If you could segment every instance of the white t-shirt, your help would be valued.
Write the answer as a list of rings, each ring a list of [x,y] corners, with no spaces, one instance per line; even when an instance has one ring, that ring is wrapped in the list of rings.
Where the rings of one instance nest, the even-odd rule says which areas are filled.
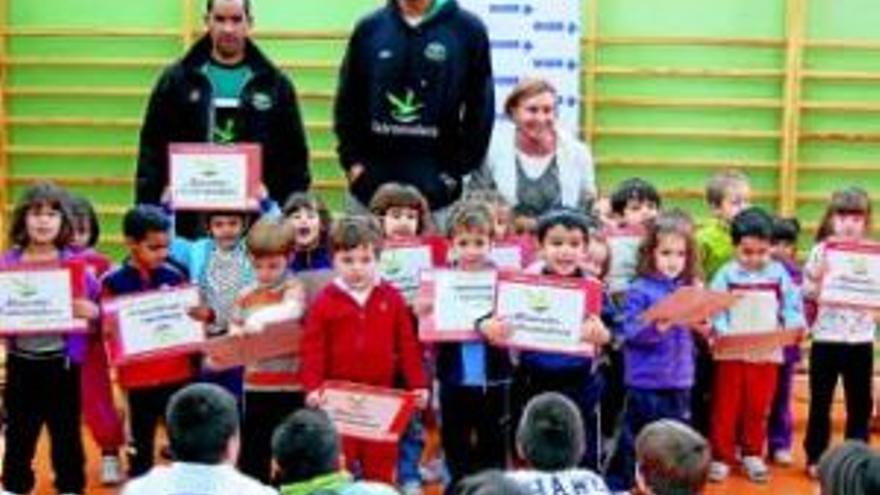
[[[278,495],[276,490],[242,474],[229,464],[211,465],[178,462],[168,465],[155,467],[145,475],[126,484],[122,491],[122,495]]]
[[[592,471],[584,469],[571,469],[563,471],[547,472],[528,470],[517,471],[505,473],[508,477],[527,490],[529,495],[610,495],[610,491],[602,478]]]

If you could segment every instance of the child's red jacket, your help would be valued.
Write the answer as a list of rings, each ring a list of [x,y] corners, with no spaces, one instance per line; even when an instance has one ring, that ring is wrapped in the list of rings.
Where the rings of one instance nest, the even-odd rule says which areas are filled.
[[[301,345],[301,383],[308,392],[319,389],[325,380],[338,380],[389,388],[395,386],[397,376],[401,376],[409,389],[427,388],[427,380],[421,356],[421,349],[412,326],[412,318],[401,294],[384,280],[374,288],[363,307],[335,283],[331,283],[319,293],[306,315],[306,326]]]

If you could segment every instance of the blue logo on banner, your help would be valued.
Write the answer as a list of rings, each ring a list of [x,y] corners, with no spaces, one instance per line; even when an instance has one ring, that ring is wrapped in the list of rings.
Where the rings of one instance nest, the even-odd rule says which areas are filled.
[[[515,86],[519,81],[519,76],[496,76],[492,78],[494,82],[497,86]]]
[[[529,4],[509,3],[491,3],[489,6],[489,13],[494,14],[517,14],[521,13],[527,16],[531,14],[535,9]]]
[[[566,69],[570,71],[577,70],[578,64],[576,60],[570,60],[551,58],[537,58],[532,61],[534,68],[539,69]]]

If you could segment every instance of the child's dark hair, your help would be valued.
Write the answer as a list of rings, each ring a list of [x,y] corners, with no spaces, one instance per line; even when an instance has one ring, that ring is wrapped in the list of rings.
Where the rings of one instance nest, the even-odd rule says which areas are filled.
[[[823,216],[816,234],[816,241],[819,242],[823,241],[834,234],[832,220],[835,215],[863,215],[865,219],[866,232],[870,232],[871,226],[871,213],[872,211],[869,194],[863,189],[856,186],[852,186],[836,191],[832,194],[831,200]]]
[[[273,457],[279,469],[279,477],[276,482],[283,485],[305,481],[324,475],[337,472],[339,465],[339,436],[333,424],[324,411],[311,409],[301,409],[287,417],[274,431],[271,442]]]
[[[74,230],[79,230],[79,226],[85,224],[89,225],[89,238],[87,241],[87,247],[94,247],[98,243],[100,236],[100,227],[98,218],[95,209],[89,200],[82,196],[72,196],[70,204]]]
[[[526,406],[516,433],[517,445],[530,467],[542,471],[558,471],[576,467],[583,454],[586,440],[581,417],[578,409],[571,400],[556,392],[547,392],[534,397]]]
[[[12,212],[9,235],[11,244],[20,248],[26,247],[30,241],[27,229],[27,214],[33,208],[45,205],[61,214],[61,225],[57,236],[54,241],[55,248],[62,249],[68,246],[73,236],[73,227],[69,193],[60,187],[50,182],[40,182],[27,189],[19,198]]]
[[[678,495],[702,493],[708,479],[709,464],[711,459],[710,448],[705,438],[685,424],[667,419],[648,424],[638,435],[635,444],[638,469],[646,485],[654,495]]]
[[[305,209],[314,211],[318,214],[320,225],[321,239],[325,240],[329,232],[332,222],[332,216],[330,211],[323,200],[318,195],[308,192],[293,192],[287,199],[282,209],[283,217],[288,217],[300,209]]]
[[[225,460],[230,439],[239,432],[239,418],[237,405],[234,397],[224,389],[214,384],[199,383],[190,385],[176,392],[170,399],[166,413],[166,417],[171,450],[176,461],[203,464],[219,464]]]
[[[502,471],[495,469],[489,469],[466,477],[462,479],[457,483],[452,491],[453,495],[527,495],[529,492],[523,487],[505,475]]]
[[[460,232],[477,231],[482,232],[489,236],[490,238],[494,236],[494,222],[492,212],[489,205],[484,202],[469,200],[465,200],[455,204],[450,211],[448,223],[448,234],[451,237]]]
[[[531,235],[535,234],[537,223],[537,219],[541,216],[534,207],[523,203],[523,204],[514,205],[512,209],[512,218],[511,222],[513,227],[514,233],[518,235]]]
[[[740,172],[735,170],[725,170],[717,173],[710,177],[706,184],[705,195],[706,201],[709,206],[715,208],[719,208],[731,188],[740,185],[748,186],[749,182],[747,176]]]
[[[565,208],[551,211],[539,217],[536,229],[536,233],[539,243],[543,243],[548,231],[552,228],[557,226],[561,226],[569,230],[579,230],[583,233],[585,241],[589,241],[591,230],[591,222],[587,216],[575,210]]]
[[[336,221],[331,229],[330,236],[330,247],[332,252],[345,251],[351,250],[361,246],[370,246],[377,252],[381,249],[382,239],[379,226],[374,218],[361,215],[351,215],[340,218]]]
[[[797,243],[801,228],[799,220],[793,217],[786,218],[784,217],[775,217],[773,223],[773,232],[772,241],[775,243],[787,242],[785,243],[795,244]]]
[[[773,218],[770,214],[760,207],[749,207],[736,215],[731,222],[730,232],[732,241],[734,245],[738,245],[744,238],[748,237],[755,238],[772,242],[773,236]]]
[[[826,453],[819,462],[819,476],[822,495],[872,495],[880,493],[880,456],[864,443],[855,441],[847,441]]]
[[[152,232],[168,233],[171,225],[169,218],[161,208],[155,205],[141,204],[130,208],[123,218],[123,235],[128,239],[138,242],[142,241]]]
[[[612,212],[618,215],[622,215],[630,201],[654,203],[658,208],[661,206],[661,197],[654,185],[640,178],[629,178],[617,185],[610,196],[610,204]]]
[[[377,189],[369,204],[369,209],[372,214],[379,218],[383,217],[389,208],[410,208],[416,210],[419,216],[417,234],[421,235],[433,232],[434,228],[430,208],[426,199],[416,187],[406,184],[392,182],[384,184]]]
[[[685,265],[679,279],[687,283],[695,282],[699,277],[699,267],[698,250],[694,235],[694,226],[690,216],[680,208],[661,212],[650,224],[647,234],[639,249],[638,261],[636,270],[639,276],[652,276],[658,273],[656,262],[656,251],[659,246],[662,237],[670,235],[680,236],[685,242]]]
[[[245,243],[248,253],[254,257],[264,257],[282,255],[288,255],[293,246],[293,236],[290,227],[281,219],[262,218],[255,223],[248,232]]]

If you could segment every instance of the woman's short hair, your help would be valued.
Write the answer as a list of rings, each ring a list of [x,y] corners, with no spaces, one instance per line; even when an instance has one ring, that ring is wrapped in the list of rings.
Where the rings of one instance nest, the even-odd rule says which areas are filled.
[[[504,112],[508,117],[512,117],[513,111],[521,104],[523,100],[545,93],[557,94],[557,90],[550,82],[543,79],[535,78],[524,78],[515,86],[506,99],[504,105]]]

